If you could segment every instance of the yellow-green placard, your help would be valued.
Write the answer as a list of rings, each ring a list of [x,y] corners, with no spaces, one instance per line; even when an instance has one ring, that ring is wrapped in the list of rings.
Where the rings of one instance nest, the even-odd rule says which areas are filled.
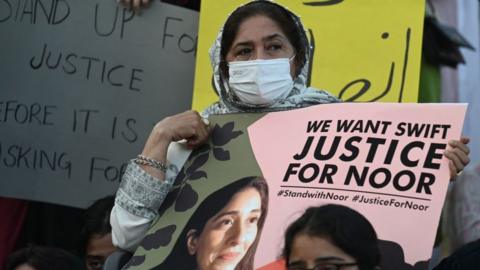
[[[334,0],[312,1],[279,0],[275,2],[283,5],[301,17],[311,43],[314,47],[311,86],[327,90],[345,100],[352,101],[417,102],[424,13],[424,0]],[[244,0],[203,0],[200,15],[199,40],[195,76],[194,94],[192,108],[201,110],[218,99],[212,87],[212,69],[208,55],[208,51],[229,14],[237,7],[248,2]]]

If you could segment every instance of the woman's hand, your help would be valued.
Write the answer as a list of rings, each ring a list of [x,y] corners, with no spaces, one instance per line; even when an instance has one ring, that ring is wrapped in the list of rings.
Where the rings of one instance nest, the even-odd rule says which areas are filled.
[[[156,160],[165,164],[169,144],[174,141],[186,140],[187,146],[190,148],[194,148],[203,144],[207,141],[209,134],[209,127],[205,122],[207,121],[201,117],[198,112],[191,110],[165,118],[156,124],[151,132],[142,152],[142,155]],[[150,174],[162,180],[165,178],[164,174],[158,170],[148,166],[142,166],[142,168]]]
[[[455,180],[456,176],[463,171],[464,167],[470,162],[469,155],[470,151],[467,145],[470,140],[468,137],[463,137],[459,140],[453,140],[449,141],[449,146],[450,144],[451,149],[445,151],[444,154],[449,160],[450,178],[451,180]]]
[[[136,13],[138,13],[139,12],[141,8],[145,8],[149,6],[150,0],[117,0],[118,3],[122,5],[126,8],[130,10],[132,10]]]

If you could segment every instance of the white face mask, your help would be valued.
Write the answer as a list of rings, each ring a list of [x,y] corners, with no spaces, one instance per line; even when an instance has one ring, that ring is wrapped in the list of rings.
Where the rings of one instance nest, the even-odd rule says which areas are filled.
[[[249,104],[258,105],[270,105],[281,99],[287,97],[293,87],[293,81],[290,72],[290,59],[286,58],[280,58],[281,59],[243,61],[229,62],[229,87],[241,101]]]

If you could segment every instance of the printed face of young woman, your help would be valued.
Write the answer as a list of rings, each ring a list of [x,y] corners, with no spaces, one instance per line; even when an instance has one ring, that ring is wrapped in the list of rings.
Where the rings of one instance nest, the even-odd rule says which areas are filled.
[[[240,24],[237,34],[226,56],[227,63],[228,62],[263,59],[292,58],[294,55],[294,49],[285,34],[275,22],[268,17],[262,15],[258,15],[247,19]],[[291,60],[290,63],[290,69],[292,77],[293,78],[295,74],[295,61]]]
[[[298,234],[294,239],[292,245],[292,249],[289,260],[288,270],[303,270],[307,269],[324,270],[358,270],[355,259],[330,242],[327,238],[312,236],[305,234]]]
[[[188,234],[188,248],[190,255],[195,255],[197,262],[197,269],[204,270],[233,270],[242,259],[256,238],[258,229],[258,221],[261,216],[261,198],[257,190],[253,188],[246,188],[236,193],[224,208],[219,211],[216,215],[209,219],[200,235],[195,230],[191,230]]]

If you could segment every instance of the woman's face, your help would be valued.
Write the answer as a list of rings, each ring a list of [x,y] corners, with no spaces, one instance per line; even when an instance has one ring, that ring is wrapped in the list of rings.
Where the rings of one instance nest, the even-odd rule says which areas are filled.
[[[296,52],[285,34],[275,22],[266,16],[258,15],[259,16],[250,17],[240,24],[237,34],[226,56],[226,62],[243,61],[261,59],[292,58]],[[295,61],[291,60],[290,63],[290,72],[293,79],[295,76]]]
[[[233,270],[242,259],[256,238],[258,228],[257,223],[261,216],[261,198],[257,190],[253,188],[246,188],[235,194],[226,206],[222,209],[214,216],[208,220],[202,232],[197,236],[198,232],[192,230],[188,232],[188,248],[190,255],[195,255],[197,262],[197,269],[206,270]]]
[[[291,253],[289,257],[289,261],[288,270],[295,270],[311,269],[320,270],[333,270],[337,269],[346,270],[357,270],[359,269],[357,265],[350,265],[356,263],[355,259],[334,245],[326,238],[322,237],[310,236],[306,234],[298,234],[294,239],[292,245]]]
[[[107,257],[111,254],[116,250],[112,242],[112,238],[111,233],[108,233],[104,235],[95,234],[90,238],[87,244],[86,251],[86,258],[85,256],[86,266],[87,270],[98,270],[102,269],[104,263]]]

